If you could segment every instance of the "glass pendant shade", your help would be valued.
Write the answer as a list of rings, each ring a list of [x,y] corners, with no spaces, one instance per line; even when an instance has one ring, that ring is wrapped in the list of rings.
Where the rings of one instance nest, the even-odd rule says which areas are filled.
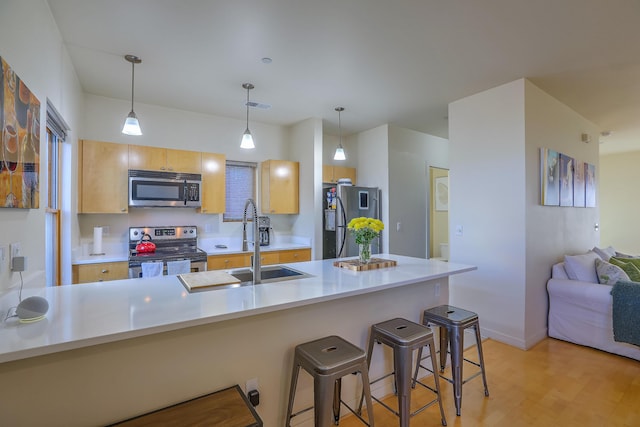
[[[241,142],[240,148],[245,149],[254,149],[255,147],[254,141],[248,125],[249,121],[249,91],[254,88],[254,85],[250,83],[245,83],[241,86],[247,90],[246,113],[246,128],[243,134]]]
[[[240,148],[247,149],[251,149],[255,148],[254,142],[251,133],[247,127],[242,137]]]
[[[341,144],[336,148],[336,150],[334,156],[334,160],[346,160],[346,156],[343,148]]]
[[[344,107],[336,107],[334,110],[338,112],[339,118],[339,143],[336,149],[334,156],[334,160],[346,160],[346,155],[341,143],[342,139],[341,120],[341,114],[344,110]]]
[[[125,60],[131,63],[132,67],[131,90],[131,110],[126,119],[121,133],[128,135],[138,136],[143,135],[136,115],[134,111],[134,88],[135,76],[134,72],[135,68],[135,64],[138,64],[142,62],[140,58],[134,55],[125,55]]]
[[[131,111],[127,117],[124,124],[122,131],[123,134],[138,136],[143,135],[140,127],[139,122],[134,112],[135,111]]]

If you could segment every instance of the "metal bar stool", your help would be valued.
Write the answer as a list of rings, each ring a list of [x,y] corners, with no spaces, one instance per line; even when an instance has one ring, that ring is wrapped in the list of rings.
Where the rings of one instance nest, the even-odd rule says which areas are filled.
[[[425,345],[429,346],[433,359],[433,370],[436,370],[434,341],[431,329],[419,324],[400,318],[396,318],[373,325],[370,331],[367,359],[370,366],[374,342],[385,344],[393,349],[394,361],[394,371],[371,382],[371,384],[393,375],[398,399],[398,412],[372,395],[372,398],[399,417],[400,427],[409,427],[410,418],[437,402],[440,409],[442,426],[447,426],[441,398],[438,374],[434,374],[435,389],[423,383],[412,377],[412,358],[414,350],[421,350]],[[435,393],[436,398],[412,413],[410,409],[410,389],[415,387],[417,383]],[[362,398],[358,410],[359,413],[362,405]]]
[[[368,374],[368,368],[364,351],[358,347],[337,336],[329,336],[296,346],[295,351],[285,426],[289,427],[292,418],[314,408],[315,427],[326,427],[334,423],[338,426],[340,415],[340,403],[344,405],[365,424],[374,427],[373,413]],[[343,376],[360,372],[363,386],[363,396],[366,400],[368,416],[368,423],[341,399],[341,380]],[[292,414],[295,395],[300,368],[304,369],[314,378],[314,406],[302,410]]]
[[[457,416],[461,415],[462,393],[462,385],[477,376],[482,375],[485,396],[489,396],[484,363],[478,316],[476,313],[452,306],[442,305],[424,310],[422,324],[428,326],[432,324],[439,327],[440,337],[440,348],[439,352],[440,372],[444,371],[447,353],[451,354],[451,365],[452,379],[441,375],[440,377],[452,384]],[[465,328],[473,328],[475,333],[479,364],[463,357],[464,345],[464,332]],[[481,369],[467,378],[463,378],[463,362],[467,362]],[[419,367],[430,370],[421,365],[422,357],[422,350],[420,350],[414,378],[417,374]],[[424,357],[433,359],[433,355]]]

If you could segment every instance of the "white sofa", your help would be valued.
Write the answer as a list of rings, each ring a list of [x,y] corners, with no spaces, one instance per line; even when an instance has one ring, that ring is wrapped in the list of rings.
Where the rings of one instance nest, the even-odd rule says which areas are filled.
[[[565,263],[558,263],[552,267],[552,276],[547,283],[549,297],[548,336],[581,345],[587,346],[634,359],[640,361],[640,346],[614,341],[612,321],[612,305],[611,286],[587,281],[575,280],[570,279],[565,269]]]

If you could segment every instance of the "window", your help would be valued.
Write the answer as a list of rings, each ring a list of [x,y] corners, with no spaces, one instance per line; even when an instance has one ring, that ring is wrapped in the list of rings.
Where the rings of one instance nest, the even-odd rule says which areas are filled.
[[[47,99],[47,120],[46,124],[47,144],[47,181],[48,185],[47,198],[47,204],[45,214],[45,232],[46,236],[45,245],[46,249],[45,270],[45,278],[47,286],[61,285],[61,191],[61,146],[66,137],[66,132],[69,128],[54,106]]]
[[[245,203],[248,198],[255,199],[256,175],[257,163],[233,161],[226,161],[226,210],[223,216],[223,221],[227,222],[234,221],[242,221],[243,217]]]

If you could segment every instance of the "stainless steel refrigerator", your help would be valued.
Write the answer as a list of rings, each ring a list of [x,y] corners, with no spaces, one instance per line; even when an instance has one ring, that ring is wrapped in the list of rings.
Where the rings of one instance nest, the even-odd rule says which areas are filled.
[[[368,217],[380,219],[380,190],[376,187],[364,187],[345,184],[339,184],[335,187],[335,209],[333,209],[325,196],[324,234],[323,239],[323,258],[338,258],[358,256],[358,247],[353,236],[347,231],[347,225],[351,219],[359,217]],[[372,241],[372,254],[380,253],[381,243],[381,236]],[[324,187],[324,194],[328,193],[332,187]]]

